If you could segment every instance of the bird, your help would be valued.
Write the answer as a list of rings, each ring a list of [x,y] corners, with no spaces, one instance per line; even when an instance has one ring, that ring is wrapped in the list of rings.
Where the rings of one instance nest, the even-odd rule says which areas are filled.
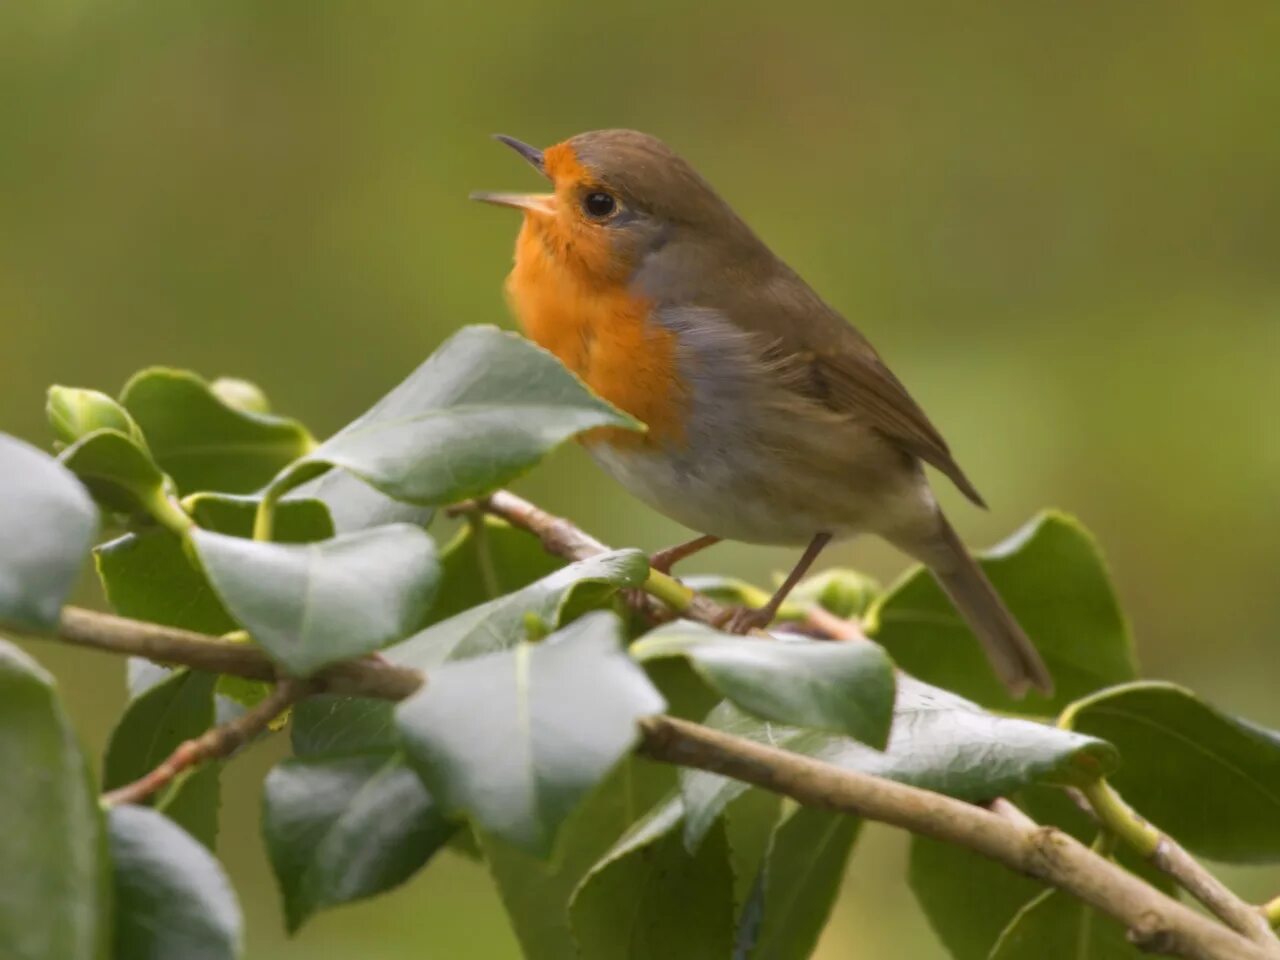
[[[942,512],[925,471],[926,464],[946,476],[974,505],[987,506],[941,435],[867,339],[771,250],[688,162],[656,137],[629,129],[582,132],[543,150],[506,135],[496,135],[552,184],[544,193],[474,192],[473,199],[523,212],[505,295],[525,335],[553,354],[599,396],[646,425],[644,432],[599,427],[580,438],[592,457],[636,498],[700,535],[653,555],[651,566],[667,573],[675,563],[722,540],[804,548],[799,560],[763,608],[737,608],[721,628],[738,634],[765,627],[829,542],[862,534],[877,535],[927,567],[978,638],[996,675],[1013,696],[1053,691],[1052,678],[1042,658]]]

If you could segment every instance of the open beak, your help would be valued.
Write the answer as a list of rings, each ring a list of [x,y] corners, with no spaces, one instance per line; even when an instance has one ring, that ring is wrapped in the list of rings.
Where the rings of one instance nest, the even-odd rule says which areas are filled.
[[[505,206],[545,214],[553,214],[555,209],[555,194],[524,194],[500,192],[477,191],[470,194],[470,199],[501,206]],[[540,173],[546,176],[542,151],[514,138],[498,134],[493,138],[513,149]]]

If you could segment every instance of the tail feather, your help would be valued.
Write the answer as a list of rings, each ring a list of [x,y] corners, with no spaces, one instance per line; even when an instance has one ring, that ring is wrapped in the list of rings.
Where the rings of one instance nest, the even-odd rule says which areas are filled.
[[[929,564],[931,571],[979,640],[996,674],[1014,696],[1022,697],[1030,687],[1047,696],[1053,693],[1053,680],[1046,665],[981,568],[968,551],[945,518],[941,518],[943,540],[946,549],[936,554]]]

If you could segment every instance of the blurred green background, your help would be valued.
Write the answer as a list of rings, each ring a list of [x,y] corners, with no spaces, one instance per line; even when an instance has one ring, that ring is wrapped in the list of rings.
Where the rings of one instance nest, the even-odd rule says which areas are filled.
[[[1044,504],[1077,512],[1105,545],[1149,675],[1178,680],[1260,722],[1280,726],[1280,588],[1280,7],[1273,3],[1051,4],[645,2],[451,4],[296,0],[44,0],[0,5],[0,427],[43,443],[42,392],[53,381],[117,390],[131,370],[157,362],[254,379],[322,436],[361,411],[462,323],[509,322],[500,293],[517,222],[510,213],[467,203],[470,189],[534,187],[533,174],[486,135],[498,130],[544,145],[586,128],[630,125],[662,136],[688,157],[787,260],[875,341],[942,429],[994,509],[981,515],[943,489],[956,523],[975,545],[999,540]],[[514,941],[479,867],[446,857],[390,897],[323,915],[287,942],[257,834],[257,788],[278,744],[239,759],[229,774],[221,849],[248,911],[250,960],[311,957],[515,957]],[[871,830],[858,851],[820,958],[940,957],[902,881],[902,838]],[[683,532],[626,497],[571,448],[519,486],[615,545],[663,546]],[[58,673],[87,744],[99,751],[123,697],[122,664],[34,648]],[[688,567],[765,579],[792,559],[788,552],[721,546]],[[903,560],[872,542],[843,545],[827,558],[892,578]],[[1280,887],[1276,871],[1233,875],[1258,897]]]

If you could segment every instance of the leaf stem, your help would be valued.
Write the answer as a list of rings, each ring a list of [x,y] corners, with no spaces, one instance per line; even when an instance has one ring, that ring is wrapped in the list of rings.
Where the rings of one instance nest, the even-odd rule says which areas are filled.
[[[677,613],[685,613],[693,603],[696,594],[693,590],[669,575],[650,568],[649,574],[642,588],[646,593],[660,600]]]
[[[481,582],[487,598],[493,600],[502,594],[492,551],[492,545],[485,517],[478,512],[468,514],[467,521],[470,531],[475,543],[477,560]]]
[[[274,529],[275,510],[281,492],[272,487],[267,489],[259,503],[255,515],[252,536],[255,541],[268,542],[272,540]]]
[[[1081,790],[1103,826],[1145,858],[1150,858],[1155,854],[1161,840],[1161,833],[1133,810],[1104,778],[1099,778],[1091,784],[1084,786]]]
[[[180,537],[185,537],[195,525],[194,521],[176,501],[170,498],[164,490],[158,487],[147,495],[140,498],[149,515],[162,525]]]

